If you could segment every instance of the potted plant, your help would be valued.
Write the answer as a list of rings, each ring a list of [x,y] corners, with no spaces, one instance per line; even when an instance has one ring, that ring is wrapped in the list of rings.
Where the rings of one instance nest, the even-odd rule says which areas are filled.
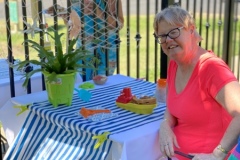
[[[21,61],[14,65],[19,70],[24,70],[25,67],[29,65],[40,66],[35,68],[29,72],[25,73],[23,77],[24,79],[23,87],[27,86],[29,79],[32,75],[38,72],[42,72],[44,76],[48,97],[49,102],[55,107],[61,104],[71,105],[72,101],[73,92],[74,88],[75,76],[77,72],[82,72],[82,68],[88,68],[95,69],[94,64],[98,63],[98,59],[92,55],[88,54],[88,50],[83,50],[83,48],[74,49],[78,37],[73,39],[69,41],[69,45],[66,48],[66,53],[64,53],[65,48],[64,50],[61,40],[63,33],[59,34],[56,30],[53,36],[47,32],[44,34],[48,34],[55,42],[55,53],[36,42],[29,39],[25,41],[31,47],[37,51],[39,59],[37,60],[27,60]],[[81,61],[84,63],[79,63]]]

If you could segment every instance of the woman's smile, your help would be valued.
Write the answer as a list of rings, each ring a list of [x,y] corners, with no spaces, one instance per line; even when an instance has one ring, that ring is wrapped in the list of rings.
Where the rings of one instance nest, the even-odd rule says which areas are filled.
[[[173,49],[179,46],[177,45],[171,45],[167,47],[168,49],[169,50]]]

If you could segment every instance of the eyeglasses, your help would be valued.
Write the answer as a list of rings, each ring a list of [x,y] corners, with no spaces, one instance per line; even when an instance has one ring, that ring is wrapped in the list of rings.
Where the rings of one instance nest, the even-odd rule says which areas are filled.
[[[180,30],[185,27],[182,27],[184,26],[177,28],[173,29],[166,34],[162,35],[156,35],[155,33],[153,34],[155,38],[159,44],[162,44],[166,42],[167,36],[171,38],[171,39],[175,39],[179,37],[180,35]]]

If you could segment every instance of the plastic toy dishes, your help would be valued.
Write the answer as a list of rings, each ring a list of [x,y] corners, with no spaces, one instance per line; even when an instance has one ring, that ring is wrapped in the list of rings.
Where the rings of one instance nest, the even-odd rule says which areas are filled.
[[[116,105],[121,108],[135,113],[140,114],[150,114],[154,111],[153,110],[156,106],[156,104],[142,105],[131,103],[123,104],[125,103],[120,103],[116,102]]]
[[[117,98],[116,103],[117,106],[126,110],[139,114],[150,114],[152,113],[154,108],[157,106],[156,99],[155,97],[145,96],[141,96],[143,97],[138,98],[131,93],[131,88],[124,88],[121,92],[120,96]]]
[[[80,114],[85,118],[89,118],[87,117],[91,116],[95,114],[104,113],[110,113],[111,111],[107,109],[95,109],[97,110],[91,109],[87,109],[83,107],[82,109],[81,107]]]
[[[88,102],[91,98],[92,97],[92,93],[87,90],[83,89],[77,90],[79,89],[74,88],[74,90],[78,92],[78,97],[84,101],[84,102]]]
[[[84,83],[80,85],[79,84],[79,88],[86,89],[93,89],[94,88],[94,84],[89,82],[86,82]]]
[[[98,85],[102,85],[105,84],[107,80],[107,76],[102,75],[98,75],[93,77],[93,82]]]
[[[88,121],[95,122],[99,122],[114,118],[118,117],[120,115],[117,113],[115,113],[108,109],[104,108],[101,106],[95,106],[90,108],[86,108],[83,106],[80,110],[75,113],[77,116],[81,116],[82,117]]]

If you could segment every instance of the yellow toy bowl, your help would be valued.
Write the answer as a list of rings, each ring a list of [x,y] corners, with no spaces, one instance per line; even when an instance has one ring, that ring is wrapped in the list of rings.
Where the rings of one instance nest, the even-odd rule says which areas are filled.
[[[156,104],[140,104],[142,105],[131,103],[122,103],[116,102],[116,105],[121,108],[135,113],[140,114],[150,114],[154,111],[152,110],[158,105]]]

